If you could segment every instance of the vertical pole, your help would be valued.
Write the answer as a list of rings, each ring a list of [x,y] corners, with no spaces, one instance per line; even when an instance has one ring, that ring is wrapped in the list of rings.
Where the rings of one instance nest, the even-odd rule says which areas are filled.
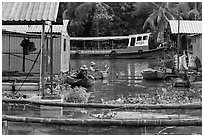
[[[53,42],[52,29],[52,23],[51,21],[50,32],[50,74],[51,88],[51,94],[53,91]]]
[[[178,31],[177,44],[177,57],[178,67],[177,65],[178,69],[177,67],[179,73],[179,56],[180,42],[180,5],[179,3],[178,14],[179,12],[178,26]]]
[[[8,135],[8,121],[2,121],[2,135]]]
[[[11,55],[10,44],[11,46],[10,39],[10,33],[9,36],[9,69],[8,67],[10,73],[11,60]],[[10,79],[10,74],[9,76],[9,81]]]
[[[45,78],[45,60],[44,56],[45,52],[45,22],[42,22],[42,27],[41,42],[41,58],[40,67],[41,65],[40,70],[40,89],[42,97],[44,97],[44,92],[45,80],[44,76]]]
[[[23,51],[23,61],[22,72],[25,72],[25,55]]]
[[[48,59],[49,54],[48,51],[49,53],[48,48],[49,41],[48,43],[48,37],[46,37],[46,43],[47,41],[46,46],[46,72],[48,76],[48,60],[49,58]]]
[[[197,8],[197,2],[195,2],[195,8],[194,8],[196,12]],[[195,15],[195,21],[197,18],[195,13]]]

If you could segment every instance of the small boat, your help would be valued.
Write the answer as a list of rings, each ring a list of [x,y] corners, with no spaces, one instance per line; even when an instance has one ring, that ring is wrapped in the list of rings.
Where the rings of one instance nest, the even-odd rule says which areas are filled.
[[[107,70],[102,71],[98,70],[94,72],[90,72],[90,76],[91,74],[94,78],[95,79],[106,79],[104,78],[108,77],[108,72],[109,68],[105,69]]]
[[[141,73],[143,77],[143,79],[150,80],[160,80],[164,79],[166,73],[164,72],[166,71],[153,69],[152,68],[148,68],[148,69],[143,70]]]
[[[71,85],[72,88],[77,86],[80,87],[81,86],[87,88],[91,88],[94,84],[94,80],[92,76],[87,76],[86,78],[78,79],[75,78],[70,76],[67,76],[65,80],[65,82],[66,82]]]
[[[185,80],[183,79],[179,77],[177,78],[172,79],[172,86],[175,87],[190,87],[190,82],[187,80]]]
[[[100,37],[71,37],[70,40],[70,57],[73,58],[98,58],[119,59],[140,59],[151,58],[155,58],[160,54],[164,53],[165,48],[167,47],[159,47],[154,49],[150,49],[149,46],[149,41],[150,33],[142,33],[144,34],[140,34],[125,36],[120,36]],[[116,43],[113,42],[117,40],[117,41],[120,41]]]

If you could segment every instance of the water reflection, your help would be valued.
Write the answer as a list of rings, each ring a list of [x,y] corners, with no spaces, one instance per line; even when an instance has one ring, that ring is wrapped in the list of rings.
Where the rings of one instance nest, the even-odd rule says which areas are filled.
[[[107,79],[101,80],[97,80],[95,83],[93,93],[91,94],[93,98],[94,98],[96,102],[101,99],[108,100],[115,99],[122,96],[135,96],[135,94],[144,93],[148,93],[155,88],[159,87],[166,86],[164,82],[162,81],[149,82],[142,79],[141,71],[155,63],[156,65],[156,60],[152,60],[141,59],[137,60],[133,59],[126,59],[122,60],[120,59],[108,60],[95,59],[90,60],[84,59],[77,60],[79,59],[72,59],[71,62],[71,68],[74,69],[79,69],[81,65],[85,64],[90,67],[90,62],[94,61],[98,67],[99,69],[104,70],[104,66],[106,65],[109,67],[109,71]]]
[[[128,86],[132,85],[130,84],[131,82],[131,67],[129,63],[128,66]]]

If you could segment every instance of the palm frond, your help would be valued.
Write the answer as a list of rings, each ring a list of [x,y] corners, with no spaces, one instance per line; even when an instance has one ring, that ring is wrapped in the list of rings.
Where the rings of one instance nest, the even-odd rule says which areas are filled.
[[[181,16],[180,17],[178,13],[176,13],[173,11],[169,9],[166,9],[166,11],[170,13],[175,19],[178,19],[183,20],[183,18]]]
[[[169,12],[165,10],[164,15],[165,13],[165,15],[168,19],[169,20],[175,20],[174,16],[172,16]]]
[[[155,29],[155,23],[157,19],[157,16],[158,10],[157,10],[153,12],[146,20],[143,26],[143,29],[145,29],[149,24],[151,28],[154,29]]]

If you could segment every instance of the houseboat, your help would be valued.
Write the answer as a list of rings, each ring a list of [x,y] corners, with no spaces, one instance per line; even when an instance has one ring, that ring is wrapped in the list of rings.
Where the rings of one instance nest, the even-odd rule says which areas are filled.
[[[145,33],[143,34],[132,35],[126,36],[122,36],[102,37],[70,37],[70,47],[71,51],[70,52],[71,58],[105,58],[130,59],[137,59],[154,58],[160,54],[164,51],[164,47],[160,47],[155,49],[150,49],[149,46],[149,41],[150,33]]]

